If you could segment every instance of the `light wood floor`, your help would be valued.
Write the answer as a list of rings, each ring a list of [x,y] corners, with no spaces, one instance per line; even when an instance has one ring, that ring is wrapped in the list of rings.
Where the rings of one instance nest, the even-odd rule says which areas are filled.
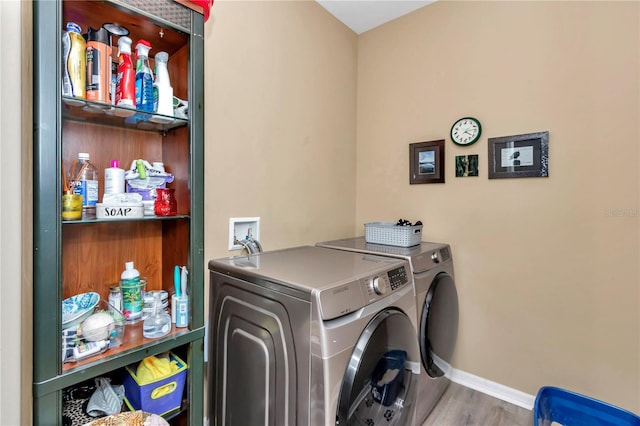
[[[455,383],[451,383],[442,397],[422,426],[533,426],[533,412]]]

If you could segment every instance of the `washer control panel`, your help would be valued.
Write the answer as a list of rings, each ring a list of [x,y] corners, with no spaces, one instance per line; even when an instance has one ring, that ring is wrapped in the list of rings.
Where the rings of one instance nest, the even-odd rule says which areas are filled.
[[[380,269],[371,275],[364,275],[352,281],[336,286],[332,286],[318,291],[316,295],[322,320],[330,320],[350,313],[390,296],[396,291],[405,289],[408,284],[413,285],[413,278],[407,261],[400,262],[394,261],[394,267],[387,269]]]
[[[363,287],[368,298],[368,303],[373,302],[383,296],[396,290],[409,283],[406,268],[402,266],[382,274],[367,278],[362,280]]]
[[[403,266],[390,271],[387,274],[389,278],[390,282],[391,290],[395,290],[408,283],[409,282],[406,270],[404,266]]]

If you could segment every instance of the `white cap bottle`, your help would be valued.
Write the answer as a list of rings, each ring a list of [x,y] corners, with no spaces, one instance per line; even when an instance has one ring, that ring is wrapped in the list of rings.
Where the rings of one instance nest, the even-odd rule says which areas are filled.
[[[168,57],[168,53],[164,52],[159,52],[155,56],[156,78],[154,85],[158,91],[158,96],[157,113],[173,117],[174,113],[173,108],[173,89],[171,85],[167,67]]]
[[[104,174],[104,195],[113,194],[121,194],[125,192],[124,188],[125,180],[125,173],[124,169],[120,168],[118,160],[111,160],[110,167],[105,169]]]
[[[140,273],[134,266],[134,262],[130,261],[125,263],[125,269],[121,274],[121,279],[120,284],[123,300],[123,312],[127,321],[132,322],[142,319],[144,299],[145,283],[141,282]]]
[[[98,201],[99,184],[98,179],[99,174],[96,168],[90,161],[90,154],[82,152],[78,154],[78,161],[75,169],[72,173],[71,177],[74,187],[74,193],[82,195],[83,199],[82,216],[83,220],[96,218],[96,205]]]

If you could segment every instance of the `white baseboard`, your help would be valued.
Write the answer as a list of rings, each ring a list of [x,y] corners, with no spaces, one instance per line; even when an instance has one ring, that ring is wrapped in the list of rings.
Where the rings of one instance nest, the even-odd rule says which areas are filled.
[[[535,401],[535,396],[523,392],[503,385],[457,369],[453,368],[450,374],[451,381],[464,386],[478,391],[507,402],[529,410],[533,409]]]

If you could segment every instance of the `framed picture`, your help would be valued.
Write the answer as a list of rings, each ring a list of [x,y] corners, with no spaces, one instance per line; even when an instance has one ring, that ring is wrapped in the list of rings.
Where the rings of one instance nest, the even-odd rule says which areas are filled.
[[[490,179],[532,177],[548,177],[549,173],[548,136],[548,131],[510,136],[492,138],[488,138],[488,176]]]
[[[461,155],[455,157],[456,177],[460,177],[479,176],[479,159],[477,153],[472,155]]]
[[[441,183],[445,182],[444,168],[445,164],[444,159],[444,139],[442,140],[430,141],[410,144],[410,184]]]

